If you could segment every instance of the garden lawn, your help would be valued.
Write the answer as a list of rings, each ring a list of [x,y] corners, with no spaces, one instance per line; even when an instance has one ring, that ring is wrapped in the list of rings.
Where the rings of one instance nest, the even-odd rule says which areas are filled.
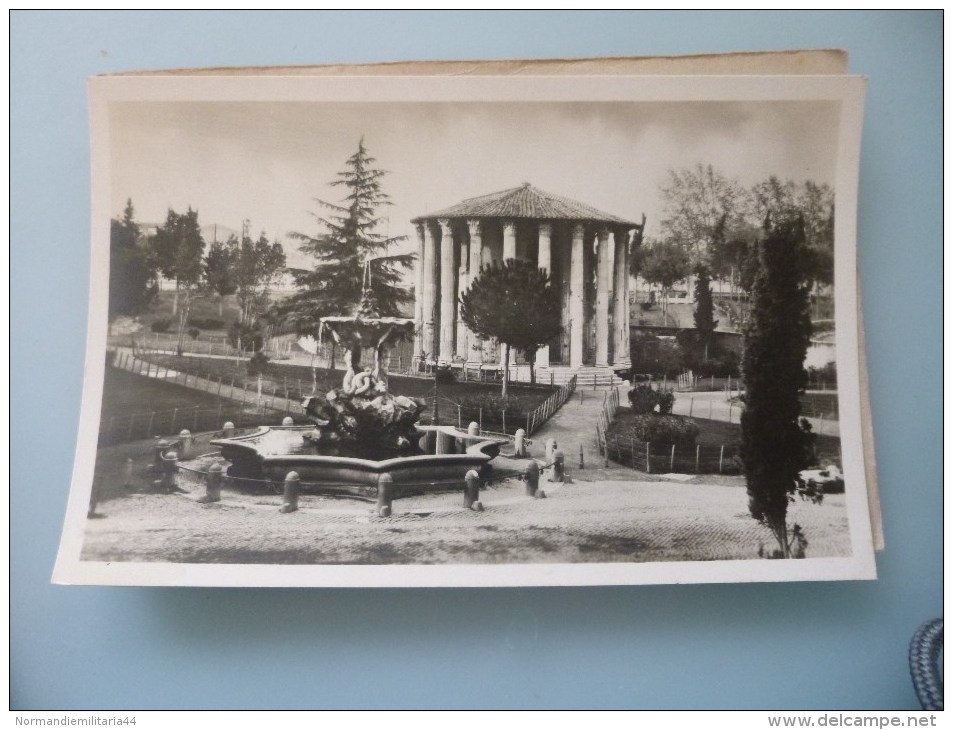
[[[501,385],[497,383],[453,382],[439,385],[435,394],[434,380],[430,378],[389,375],[389,390],[395,394],[428,399],[438,396],[439,414],[442,423],[457,423],[458,417],[464,428],[471,421],[481,422],[484,430],[502,431],[504,426],[504,405],[500,397]],[[340,387],[344,370],[321,368],[312,369],[308,366],[269,362],[264,366],[262,374],[262,389],[269,394],[274,387],[280,396],[299,398],[312,394],[313,379],[316,375],[317,392],[322,393]],[[236,362],[234,358],[215,358],[161,354],[149,354],[144,357],[152,363],[216,380],[221,377],[226,384],[233,380],[239,388],[243,383],[252,389],[257,387],[257,376],[250,376],[247,371],[247,361]],[[525,424],[527,415],[540,405],[557,389],[548,385],[511,384],[505,407],[505,431],[511,433]],[[422,420],[427,423],[432,414],[429,409]]]
[[[699,428],[699,434],[695,444],[702,446],[702,461],[705,461],[705,453],[710,453],[712,449],[720,450],[724,446],[723,461],[735,455],[740,447],[741,437],[741,425],[723,421],[698,418],[691,418]],[[607,431],[607,439],[611,441],[615,440],[624,444],[630,444],[633,439],[632,424],[635,414],[628,407],[620,407],[614,420]],[[832,463],[841,464],[840,437],[818,434],[816,444],[816,460],[819,465]],[[694,448],[683,449],[679,446],[676,450],[676,462],[685,461],[694,469],[695,452]],[[652,444],[653,464],[656,454],[664,461],[665,454],[669,453],[670,444]],[[724,473],[731,473],[726,465]],[[616,453],[610,448],[610,457]],[[687,418],[683,416],[673,416],[682,419]],[[624,452],[624,456],[628,457],[628,452]]]
[[[154,437],[176,435],[184,428],[194,432],[218,430],[227,419],[241,426],[252,419],[258,425],[280,424],[283,413],[267,410],[256,414],[251,407],[194,389],[138,375],[107,366],[105,374],[99,434],[99,446]]]

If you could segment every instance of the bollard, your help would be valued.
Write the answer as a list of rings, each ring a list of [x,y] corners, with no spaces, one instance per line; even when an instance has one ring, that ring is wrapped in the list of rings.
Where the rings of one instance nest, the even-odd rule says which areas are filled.
[[[482,505],[478,508],[479,501],[480,478],[477,471],[470,469],[465,476],[466,486],[464,504],[465,509],[473,509],[477,511],[482,511]]]
[[[538,489],[539,481],[539,466],[535,460],[530,462],[527,468],[525,476],[525,486],[526,496],[533,497],[535,496]]]
[[[163,491],[167,493],[173,493],[177,488],[176,480],[178,465],[178,453],[174,450],[166,452],[162,457],[162,475],[160,481],[160,485]]]
[[[287,416],[283,418],[281,426],[285,427],[289,427],[294,425],[294,421],[292,420],[294,419],[289,416]]]
[[[300,478],[297,472],[291,470],[286,476],[284,483],[283,499],[283,503],[279,511],[282,513],[290,513],[298,510],[298,495],[300,484]]]
[[[180,452],[180,458],[184,460],[190,458],[190,450],[192,443],[192,437],[191,433],[188,429],[184,429],[179,432]]]
[[[234,423],[230,421],[224,423],[222,430],[223,437],[228,438],[232,437],[234,435],[235,427]]]
[[[551,438],[546,441],[545,450],[545,459],[546,463],[552,463],[557,446],[557,440]]]
[[[380,473],[378,480],[378,489],[376,507],[377,514],[381,517],[391,517],[394,488],[393,483],[393,477],[388,473]]]
[[[124,471],[124,487],[131,488],[133,484],[133,462],[131,458],[127,458]]]
[[[171,445],[169,441],[164,439],[159,439],[154,447],[154,458],[152,467],[155,475],[160,476],[163,472],[163,457],[166,451]]]
[[[471,436],[479,436],[479,424],[476,422],[469,422],[467,433]]]
[[[553,462],[552,471],[550,477],[550,482],[557,483],[563,483],[565,480],[565,456],[563,451],[559,449],[555,449],[553,456]]]
[[[204,504],[221,501],[221,488],[223,473],[221,464],[213,464],[206,474],[206,492],[204,496],[200,497],[197,502]]]
[[[526,433],[525,429],[519,428],[514,435],[515,457],[518,458],[526,458],[526,447],[525,443]]]
[[[579,469],[585,469],[584,462],[584,456],[583,447],[580,443],[579,450]]]

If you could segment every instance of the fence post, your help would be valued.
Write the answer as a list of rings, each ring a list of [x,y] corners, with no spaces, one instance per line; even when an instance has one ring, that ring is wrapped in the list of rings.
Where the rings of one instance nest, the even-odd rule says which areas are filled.
[[[223,408],[221,402],[219,402],[218,407],[218,411],[217,416],[215,422],[216,424],[221,423],[222,412]]]
[[[720,449],[719,460],[719,474],[723,473],[722,472],[723,467],[724,445],[721,445]]]
[[[234,398],[234,375],[231,379],[230,386],[230,398]]]
[[[502,420],[502,432],[505,436],[506,432],[505,410],[505,408],[501,410]]]
[[[580,442],[579,449],[579,468],[584,470],[584,453],[582,444]]]
[[[695,473],[697,474],[699,473],[700,451],[700,445],[696,445]]]
[[[479,407],[478,417],[479,419],[479,430],[482,435],[483,429],[482,422],[482,407]]]
[[[646,441],[646,473],[651,473],[650,456],[650,443]]]
[[[147,438],[152,436],[152,429],[155,413],[155,411],[151,412],[146,435]]]
[[[291,471],[287,473],[284,483],[283,503],[280,509],[280,513],[290,513],[298,510],[298,492],[300,484],[300,478],[297,472]]]
[[[129,426],[127,432],[127,441],[132,441],[133,424],[136,414],[131,414],[129,421]]]
[[[173,411],[172,421],[170,429],[171,433],[175,431],[175,424],[177,416],[178,410],[180,409],[176,408]]]
[[[693,409],[694,397],[690,398],[690,404],[688,417],[690,418],[692,417]]]
[[[631,459],[632,469],[636,468],[636,459],[635,446],[636,440],[632,436],[630,445],[631,449]]]
[[[671,450],[670,467],[670,472],[674,472],[675,445],[673,442]]]
[[[377,516],[382,517],[390,517],[392,513],[393,491],[394,493],[393,478],[391,474],[384,472],[379,475],[378,480],[378,487],[376,507]]]
[[[479,500],[480,478],[478,472],[471,469],[466,473],[465,478],[466,486],[464,498],[464,508],[476,511],[483,511],[483,505]]]

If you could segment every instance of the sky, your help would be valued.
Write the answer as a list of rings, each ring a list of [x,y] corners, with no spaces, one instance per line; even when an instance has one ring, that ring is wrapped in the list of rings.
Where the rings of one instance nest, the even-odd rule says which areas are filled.
[[[291,230],[313,235],[322,232],[312,213],[324,214],[315,197],[339,203],[344,188],[330,186],[362,138],[377,166],[389,171],[382,184],[391,201],[380,232],[410,237],[398,250],[413,251],[415,238],[411,219],[474,197],[530,183],[543,190],[578,200],[628,220],[647,218],[646,236],[657,235],[663,207],[658,193],[670,170],[707,163],[748,187],[772,175],[800,182],[834,183],[837,153],[838,104],[823,101],[717,102],[484,103],[144,102],[114,102],[110,109],[110,213],[118,217],[131,197],[139,222],[162,223],[168,210],[198,209],[201,225],[217,224],[239,231],[247,218],[254,236],[263,231],[282,240],[292,265],[307,264],[287,235]]]

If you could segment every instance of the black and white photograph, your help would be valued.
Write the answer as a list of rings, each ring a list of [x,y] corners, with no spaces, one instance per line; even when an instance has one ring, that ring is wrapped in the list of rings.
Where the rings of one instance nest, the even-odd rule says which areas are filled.
[[[296,77],[215,74],[106,76],[91,79],[92,267],[84,411],[55,582],[154,585],[400,586],[561,585],[868,579],[876,577],[864,449],[856,255],[856,202],[864,81],[856,77]]]

